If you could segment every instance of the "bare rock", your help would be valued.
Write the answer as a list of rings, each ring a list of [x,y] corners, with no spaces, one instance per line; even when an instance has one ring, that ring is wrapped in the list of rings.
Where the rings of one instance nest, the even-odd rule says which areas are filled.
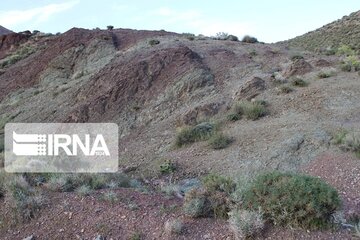
[[[307,73],[312,71],[313,67],[307,62],[303,59],[299,59],[295,61],[285,70],[284,75],[284,76],[289,77],[297,75],[303,75]]]
[[[263,91],[265,90],[265,81],[262,79],[258,77],[254,77],[254,78],[250,80],[245,82],[244,84],[235,95],[235,99],[243,99],[250,100],[258,95]]]
[[[198,106],[188,111],[181,117],[180,121],[180,125],[184,124],[189,125],[193,125],[197,124],[200,120],[213,116],[219,112],[221,108],[224,104],[224,102],[216,102],[207,104],[199,106]]]
[[[331,66],[331,63],[328,61],[324,59],[318,59],[314,61],[313,64],[314,66],[319,67],[327,67]]]

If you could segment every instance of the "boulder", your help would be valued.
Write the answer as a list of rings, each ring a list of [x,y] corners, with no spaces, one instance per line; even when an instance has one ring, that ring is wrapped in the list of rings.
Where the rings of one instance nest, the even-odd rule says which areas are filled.
[[[238,91],[235,95],[235,99],[239,100],[242,99],[251,100],[265,90],[266,86],[265,85],[265,81],[262,79],[258,77],[255,77],[250,80],[245,82]]]
[[[307,62],[303,59],[297,59],[285,70],[284,75],[285,77],[289,77],[299,75],[303,75],[307,73],[312,71],[313,67]]]

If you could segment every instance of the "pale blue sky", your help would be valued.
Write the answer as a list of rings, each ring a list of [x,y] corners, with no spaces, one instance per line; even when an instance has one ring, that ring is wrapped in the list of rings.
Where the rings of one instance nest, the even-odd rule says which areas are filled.
[[[0,6],[0,24],[14,31],[33,30],[39,30],[45,32],[63,32],[73,27],[93,28],[97,27],[104,28],[108,25],[112,25],[116,28],[126,28],[156,30],[162,29],[181,33],[186,32],[211,36],[221,31],[241,37],[246,34],[257,37],[260,41],[271,42],[288,39],[315,29],[352,12],[360,10],[360,0],[354,0],[257,0],[224,0],[220,1],[200,0],[138,0],[126,1],[104,0],[100,1],[92,0],[53,0],[2,0]]]

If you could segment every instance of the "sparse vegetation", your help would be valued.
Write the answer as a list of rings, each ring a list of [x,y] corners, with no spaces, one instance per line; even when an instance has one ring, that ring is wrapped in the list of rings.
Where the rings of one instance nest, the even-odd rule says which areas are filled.
[[[317,74],[317,77],[321,79],[326,78],[328,78],[332,76],[332,73],[328,72],[322,72],[324,71],[320,72]]]
[[[230,121],[234,122],[239,120],[241,119],[241,115],[236,113],[231,113],[227,115],[227,120]]]
[[[229,35],[227,38],[227,40],[234,41],[238,41],[238,37],[234,35]]]
[[[169,235],[180,235],[182,233],[184,226],[183,221],[179,219],[171,219],[166,221],[164,226],[165,230],[165,232]]]
[[[119,200],[118,197],[118,196],[115,192],[111,191],[106,191],[106,192],[102,194],[101,199],[107,202],[111,202],[109,203],[113,204]]]
[[[354,152],[357,157],[360,158],[360,132],[356,131],[350,132],[344,129],[334,135],[333,143],[339,145],[339,146],[342,150],[347,151]]]
[[[90,195],[92,191],[90,186],[86,185],[82,185],[75,189],[75,190],[78,194],[82,196],[86,196]]]
[[[114,26],[110,25],[108,25],[107,28],[107,30],[113,30],[114,28]]]
[[[217,34],[216,32],[215,39],[218,40],[227,40],[229,36],[229,34],[224,32],[218,32]]]
[[[242,102],[241,101],[240,105],[242,109],[244,116],[248,119],[252,120],[256,120],[266,115],[266,109],[264,105],[258,102],[244,102],[246,101]]]
[[[35,49],[29,46],[23,46],[19,48],[15,52],[1,60],[0,63],[0,68],[4,68],[14,64],[19,61],[27,57],[36,51],[35,50]]]
[[[257,38],[250,36],[247,35],[242,38],[242,42],[247,43],[258,43],[258,42]]]
[[[340,206],[340,199],[336,190],[320,179],[304,175],[289,173],[272,172],[259,175],[243,194],[243,203],[245,208],[256,211],[261,207],[265,220],[269,220],[277,225],[286,225],[296,227],[300,227],[308,229],[317,229],[329,226],[331,216]]]
[[[172,161],[168,160],[165,160],[164,162],[160,164],[160,172],[163,174],[167,174],[172,173],[176,170],[176,166],[175,165]]]
[[[301,60],[299,59],[303,59],[305,58],[301,55],[297,55],[299,54],[291,56],[290,60],[291,59],[292,61]]]
[[[284,93],[285,94],[290,93],[294,90],[289,86],[285,85],[283,85],[279,87],[280,93]]]
[[[334,139],[333,140],[334,144],[343,144],[344,142],[344,140],[348,132],[347,130],[342,129],[342,130],[334,135]]]
[[[262,217],[261,213],[253,211],[241,210],[232,210],[229,214],[229,222],[230,228],[233,233],[235,237],[235,240],[240,240],[249,238],[253,238],[260,234],[264,227],[264,221]]]
[[[155,39],[153,39],[148,42],[150,46],[154,46],[160,44],[160,41]]]
[[[295,78],[291,80],[291,84],[294,86],[299,87],[304,87],[308,85],[308,83],[302,79],[298,77],[295,77]]]
[[[195,40],[195,35],[191,33],[183,33],[182,36],[183,36],[189,40],[191,41]]]
[[[216,133],[218,134],[214,134],[209,140],[209,144],[211,147],[212,148],[216,150],[220,149],[224,149],[225,148],[231,144],[233,140],[232,138],[227,136],[222,133]]]
[[[215,125],[208,122],[203,122],[193,127],[189,127],[181,128],[177,133],[175,145],[179,147],[192,143],[199,141],[208,140],[215,131]]]
[[[346,45],[341,45],[337,50],[336,54],[338,55],[351,56],[355,55],[355,52],[350,46]]]
[[[359,71],[360,69],[360,62],[357,56],[349,56],[345,58],[343,62],[342,60],[341,70],[344,71],[348,72],[355,71]]]

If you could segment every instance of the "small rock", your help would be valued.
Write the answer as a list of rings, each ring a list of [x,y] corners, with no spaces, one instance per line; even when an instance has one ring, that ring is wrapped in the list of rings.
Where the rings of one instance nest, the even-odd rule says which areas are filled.
[[[96,235],[98,236],[93,240],[105,240],[106,238],[100,235]]]
[[[29,236],[25,238],[22,239],[24,240],[35,240],[35,238],[32,234],[31,236]]]

